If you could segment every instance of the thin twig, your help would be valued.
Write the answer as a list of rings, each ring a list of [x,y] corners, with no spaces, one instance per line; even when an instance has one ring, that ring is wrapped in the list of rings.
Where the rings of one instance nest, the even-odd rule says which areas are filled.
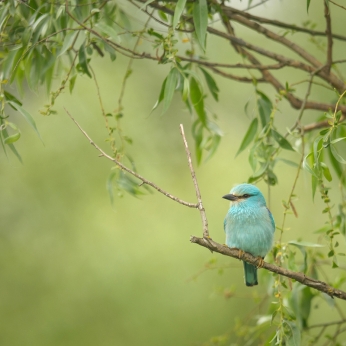
[[[346,323],[346,320],[345,319],[341,319],[343,320],[329,322],[316,324],[314,325],[308,326],[307,329],[310,329],[317,328],[325,326],[326,327],[334,325],[337,325]]]
[[[267,262],[263,262],[263,268],[274,273],[285,276],[299,282],[304,285],[325,293],[331,297],[335,297],[346,301],[346,292],[336,289],[324,282],[308,277],[304,273],[296,272],[271,264]],[[240,250],[235,248],[229,248],[228,246],[220,244],[216,242],[211,239],[207,242],[202,238],[191,236],[189,241],[207,248],[212,251],[217,252],[223,255],[239,259]],[[256,266],[258,263],[258,258],[246,252],[245,252],[241,259],[247,262]]]
[[[329,8],[326,1],[324,1],[324,14],[326,21],[326,26],[327,46],[327,59],[325,72],[330,73],[330,71],[332,63],[332,49],[333,43],[331,27],[331,18]]]
[[[325,32],[321,31],[312,30],[304,27],[300,27],[294,24],[290,24],[275,20],[265,18],[253,15],[229,6],[222,6],[222,9],[224,9],[227,15],[227,11],[231,11],[240,15],[244,17],[255,21],[263,24],[267,24],[271,25],[285,29],[291,30],[294,32],[300,32],[312,35],[313,36],[321,36],[325,37]],[[346,41],[346,36],[336,34],[332,34],[332,37],[339,40]],[[343,8],[342,6],[338,5],[330,0],[328,1],[332,3]]]
[[[198,209],[200,212],[203,228],[203,237],[205,238],[209,238],[208,223],[205,210],[202,202],[201,195],[198,184],[195,172],[192,163],[191,155],[185,135],[184,130],[184,128],[182,124],[180,124],[180,131],[183,138],[185,149],[187,155],[188,163],[192,178],[195,187],[196,195],[198,202]]]
[[[345,10],[346,10],[346,7],[340,5],[331,0],[329,0],[329,2]]]
[[[179,203],[180,204],[193,208],[195,208],[199,209],[199,204],[191,203],[182,200],[177,197],[176,197],[157,186],[157,185],[146,179],[137,173],[127,167],[117,160],[113,158],[104,152],[90,137],[83,129],[67,110],[64,108],[66,112],[79,129],[89,141],[91,145],[92,145],[102,154],[99,156],[102,156],[108,159],[113,162],[123,170],[127,172],[140,180],[144,183],[150,186],[167,197]]]

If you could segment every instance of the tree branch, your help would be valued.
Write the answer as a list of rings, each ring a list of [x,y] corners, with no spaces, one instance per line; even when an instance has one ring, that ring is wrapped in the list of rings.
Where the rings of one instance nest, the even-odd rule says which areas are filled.
[[[205,210],[202,202],[201,195],[198,184],[195,172],[192,163],[191,155],[185,135],[184,130],[184,128],[182,124],[180,124],[180,131],[183,138],[185,149],[187,155],[188,163],[192,178],[195,187],[196,195],[198,202],[198,209],[200,212],[201,217],[203,226],[203,237],[205,238],[209,238],[208,223]]]
[[[346,292],[336,289],[324,282],[306,276],[304,273],[296,272],[271,264],[267,262],[263,262],[263,268],[264,268],[272,272],[292,279],[299,282],[304,285],[315,289],[328,295],[333,298],[334,297],[344,300],[346,300]],[[240,251],[235,248],[229,248],[228,246],[220,244],[216,242],[211,239],[207,242],[202,238],[191,236],[190,239],[191,242],[202,246],[214,252],[217,252],[223,255],[239,259]],[[258,258],[250,254],[245,252],[241,259],[256,266],[257,266],[258,262]]]
[[[267,24],[287,29],[298,32],[306,33],[311,35],[314,36],[325,36],[325,32],[321,31],[317,31],[302,27],[297,26],[293,24],[290,24],[278,21],[256,16],[245,12],[234,8],[229,6],[222,6],[222,7],[227,15],[227,11],[231,11],[240,15],[244,17],[255,21],[263,24]],[[336,34],[332,34],[332,37],[339,40],[346,41],[346,36],[344,36]],[[335,4],[333,1],[329,0],[329,1],[338,6],[342,7],[342,6]]]
[[[82,128],[78,123],[66,109],[65,110],[66,112],[79,129],[89,141],[91,145],[93,145],[101,154],[101,155],[114,163],[123,170],[127,172],[140,180],[144,183],[150,186],[167,197],[179,203],[180,204],[187,206],[191,208],[195,208],[199,209],[199,204],[191,203],[182,200],[177,197],[176,197],[162,189],[152,182],[148,180],[132,170],[128,168],[120,162],[107,154],[96,144]]]
[[[330,71],[332,63],[332,49],[333,43],[331,27],[331,18],[328,5],[327,4],[325,0],[324,3],[324,14],[326,21],[326,33],[328,45],[327,43],[327,59],[325,72],[330,73]]]

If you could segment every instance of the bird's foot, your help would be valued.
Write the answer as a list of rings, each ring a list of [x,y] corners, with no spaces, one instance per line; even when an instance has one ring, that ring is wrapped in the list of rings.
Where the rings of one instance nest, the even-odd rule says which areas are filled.
[[[238,258],[241,259],[242,259],[245,253],[243,250],[239,249],[238,248],[239,253],[238,254]]]
[[[258,269],[263,267],[264,265],[264,259],[263,258],[259,256],[258,258],[257,256],[258,264],[257,262],[257,267]]]

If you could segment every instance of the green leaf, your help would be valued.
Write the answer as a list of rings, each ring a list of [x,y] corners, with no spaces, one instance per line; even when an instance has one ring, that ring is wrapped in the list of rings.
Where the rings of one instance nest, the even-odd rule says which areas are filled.
[[[306,155],[303,161],[303,168],[316,178],[318,179],[319,178],[318,176],[312,168],[308,165],[307,160],[310,156],[313,157],[313,153],[308,153],[310,154]]]
[[[270,100],[265,94],[258,90],[256,90],[256,92],[259,97],[257,101],[258,111],[259,111],[262,127],[266,127],[264,126],[269,122],[271,113],[273,108],[272,104]]]
[[[78,31],[74,31],[70,32],[65,36],[62,47],[57,57],[59,57],[63,55],[68,49],[72,48],[72,44],[78,34]]]
[[[311,0],[307,0],[307,13],[309,10],[309,8]]]
[[[173,29],[175,29],[178,23],[182,13],[183,13],[184,7],[185,9],[186,0],[178,0],[174,13],[173,22],[172,27],[173,25]]]
[[[172,101],[177,84],[179,75],[179,70],[178,72],[177,68],[173,67],[170,71],[167,77],[167,79],[165,83],[164,93],[162,114],[164,114],[168,109]]]
[[[111,38],[111,39],[116,40],[118,39],[118,34],[116,30],[111,26],[110,26],[103,22],[99,22],[94,26],[101,30],[101,32],[105,34]]]
[[[190,93],[190,84],[188,78],[184,77],[183,82],[183,86],[182,95],[183,101],[187,101],[188,99],[188,97]]]
[[[21,48],[21,45],[15,48],[8,53],[6,58],[3,60],[2,65],[3,80],[11,78],[11,80],[13,80],[15,73],[16,70],[18,66],[18,62],[22,55],[25,48]]]
[[[290,166],[297,168],[300,166],[295,162],[290,160],[284,159],[279,157],[279,158],[276,159],[276,161],[281,161],[285,163]]]
[[[75,83],[77,76],[78,75],[74,75],[74,76],[70,78],[69,83],[69,88],[70,94],[72,94],[75,84]]]
[[[167,77],[166,77],[162,84],[158,100],[157,100],[152,109],[151,112],[153,112],[158,106],[162,101],[164,97],[165,85],[166,85]]]
[[[328,147],[327,151],[328,153],[329,159],[339,179],[343,174],[343,170],[339,162],[336,160],[331,151],[331,147]]]
[[[260,165],[260,166],[259,170],[252,175],[249,180],[249,182],[253,182],[254,181],[260,177],[265,173],[267,168],[269,164],[269,162],[262,162]]]
[[[88,61],[86,56],[85,47],[85,43],[83,43],[80,47],[78,55],[79,61],[79,71],[87,75],[91,78],[92,78],[92,76],[88,68]]]
[[[204,100],[202,92],[196,80],[192,77],[190,81],[190,97],[195,110],[199,118],[199,119],[204,126],[207,127],[206,120],[207,117],[204,108]]]
[[[314,199],[316,191],[318,184],[318,179],[313,175],[311,176],[312,182],[312,198],[314,202]]]
[[[300,346],[301,336],[300,330],[294,321],[284,320],[285,323],[289,328],[291,332],[289,337],[287,338],[286,342],[286,346]]]
[[[4,95],[7,101],[11,101],[22,106],[22,103],[13,95],[7,91],[4,91]],[[11,104],[9,104],[11,107],[15,109]]]
[[[330,142],[330,144],[334,144],[342,140],[346,139],[346,137],[342,137],[335,139]]]
[[[25,119],[29,124],[35,131],[42,142],[43,142],[39,132],[36,126],[36,124],[33,118],[30,113],[23,108],[23,107],[16,103],[12,101],[8,101],[8,103],[12,105],[16,110],[20,112]]]
[[[105,42],[104,43],[104,47],[105,51],[107,51],[109,53],[111,61],[113,61],[117,58],[116,57],[115,49],[111,46]]]
[[[205,0],[198,0],[194,3],[193,14],[193,19],[195,28],[195,32],[199,43],[203,50],[205,50],[205,46],[206,36],[208,21],[208,10],[207,1]]]
[[[317,248],[324,247],[326,246],[321,244],[308,242],[302,241],[297,241],[291,240],[293,241],[289,241],[288,244],[296,245],[299,246],[308,247],[312,247]]]
[[[14,145],[15,144],[10,143],[8,144],[7,145],[18,159],[21,163],[23,163],[22,159],[20,155],[16,149]],[[10,136],[8,134],[8,133],[6,128],[5,127],[2,131],[3,134],[5,138]],[[6,147],[4,145],[3,148],[5,152],[6,156],[7,155],[6,151]],[[2,143],[3,145],[3,142]]]
[[[332,181],[332,177],[329,169],[324,163],[322,166],[322,168],[324,177],[328,180],[326,181],[330,181],[328,182]]]
[[[7,144],[13,143],[19,140],[20,136],[21,136],[20,132],[18,132],[5,138],[4,139],[4,143]]]
[[[203,73],[207,83],[209,89],[212,95],[216,101],[218,101],[218,97],[219,89],[215,81],[211,75],[204,69],[200,67],[199,67],[200,69]]]
[[[195,148],[196,154],[197,164],[200,164],[202,159],[202,151],[203,131],[203,126],[201,122],[200,122],[198,118],[193,124],[192,127],[192,135],[195,141]]]
[[[238,150],[236,156],[238,155],[251,143],[257,132],[258,124],[258,119],[256,118],[254,118],[251,123],[246,133]]]
[[[112,205],[114,205],[114,198],[113,185],[113,181],[117,174],[117,172],[113,171],[112,170],[107,180],[106,184],[106,188],[108,192],[110,198],[111,204]]]
[[[271,133],[272,135],[275,140],[279,145],[281,147],[284,149],[294,151],[293,147],[291,145],[283,136],[273,129],[272,128]]]
[[[211,144],[208,150],[208,155],[206,159],[207,160],[213,156],[217,149],[221,140],[221,136],[217,134],[216,134],[211,137]]]
[[[338,153],[334,145],[331,145],[330,148],[331,148],[331,152],[335,159],[339,162],[343,164],[346,164],[346,160]]]

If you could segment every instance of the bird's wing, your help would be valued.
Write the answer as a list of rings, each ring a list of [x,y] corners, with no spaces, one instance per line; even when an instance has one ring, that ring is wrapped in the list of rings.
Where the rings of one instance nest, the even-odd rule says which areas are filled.
[[[276,228],[275,223],[273,216],[272,215],[272,214],[268,208],[266,208],[268,211],[269,215],[273,228],[273,232],[275,232],[275,226]]]

